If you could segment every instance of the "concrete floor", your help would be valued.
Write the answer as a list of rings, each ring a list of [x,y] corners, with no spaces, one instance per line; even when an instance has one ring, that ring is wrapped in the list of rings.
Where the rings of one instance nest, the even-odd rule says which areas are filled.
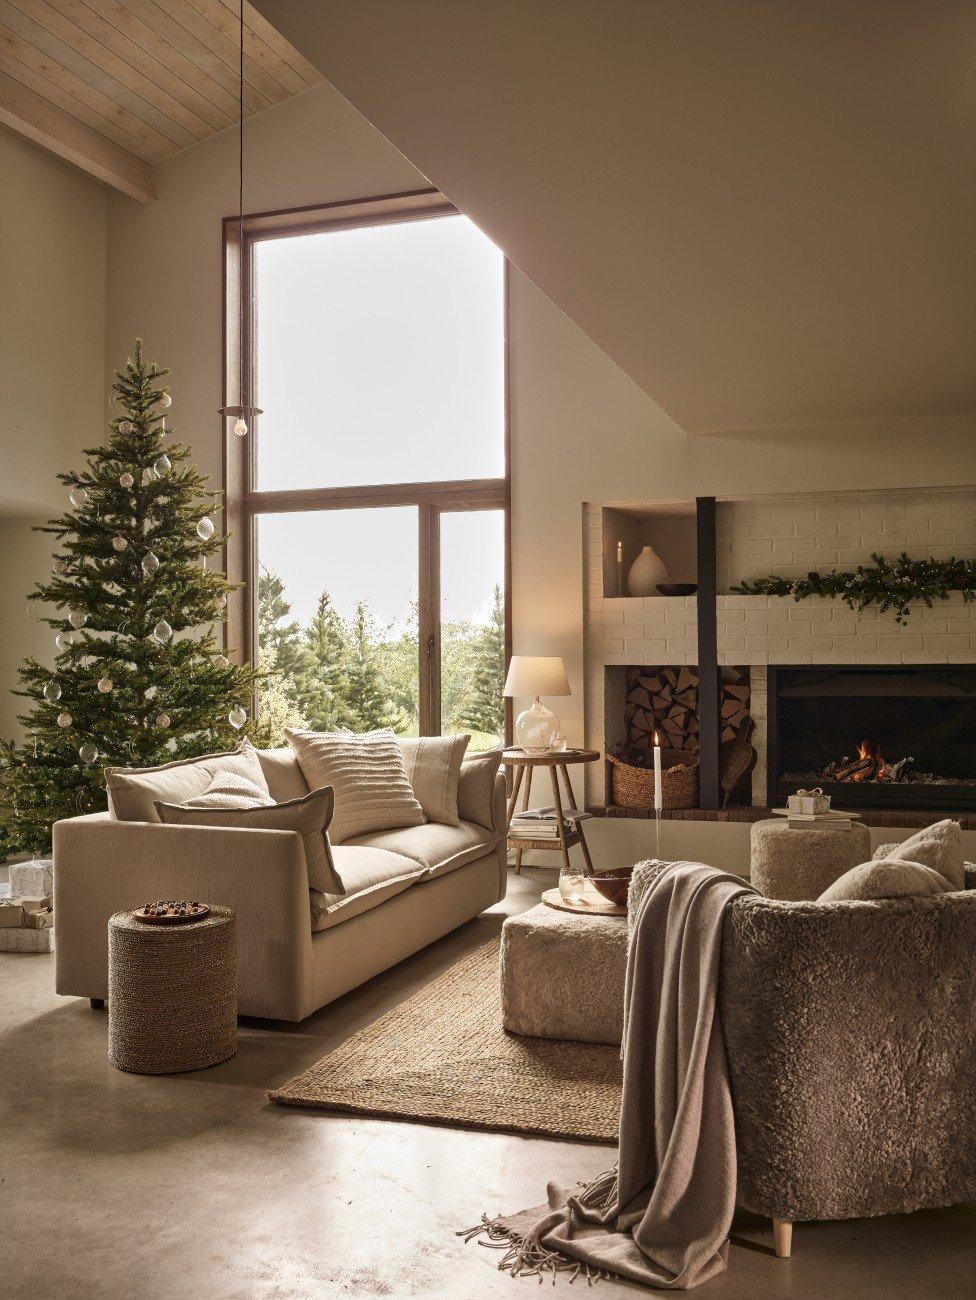
[[[221,1066],[185,1076],[143,1077],[118,1072],[106,1061],[106,1012],[92,1012],[87,1002],[53,995],[53,957],[0,954],[0,1295],[42,1297],[514,1296],[536,1294],[538,1283],[498,1274],[494,1252],[460,1242],[454,1233],[490,1212],[538,1203],[548,1177],[570,1184],[607,1167],[609,1148],[277,1108],[265,1102],[264,1092],[299,1071],[417,988],[499,927],[502,915],[529,907],[553,878],[546,870],[531,870],[515,879],[503,905],[296,1027],[267,1029],[252,1021],[241,1026],[239,1053]],[[742,1215],[735,1222],[729,1270],[703,1292],[716,1297],[973,1297],[976,1293],[976,1206],[887,1219],[799,1226],[791,1262],[773,1257],[768,1223]],[[606,1282],[601,1296],[635,1295],[636,1289]],[[571,1294],[564,1278],[549,1293]]]

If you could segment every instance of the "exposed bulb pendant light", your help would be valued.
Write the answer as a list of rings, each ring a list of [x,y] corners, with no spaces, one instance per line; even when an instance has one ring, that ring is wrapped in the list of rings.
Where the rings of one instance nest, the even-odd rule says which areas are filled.
[[[221,407],[220,413],[228,418],[234,417],[233,433],[242,438],[248,433],[248,418],[262,413],[260,409],[245,402],[245,311],[243,265],[244,249],[244,153],[243,140],[244,118],[244,17],[243,6],[244,0],[240,0],[239,102],[239,254],[241,258],[241,273],[238,278],[239,316],[239,364],[238,393],[240,404]]]

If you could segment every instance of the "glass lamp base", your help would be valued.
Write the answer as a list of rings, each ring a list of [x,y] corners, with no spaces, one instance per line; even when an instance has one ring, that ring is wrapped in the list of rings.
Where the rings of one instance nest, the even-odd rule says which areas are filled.
[[[559,719],[536,698],[533,704],[516,719],[514,731],[516,744],[528,752],[543,752],[550,749],[554,738],[560,733]]]

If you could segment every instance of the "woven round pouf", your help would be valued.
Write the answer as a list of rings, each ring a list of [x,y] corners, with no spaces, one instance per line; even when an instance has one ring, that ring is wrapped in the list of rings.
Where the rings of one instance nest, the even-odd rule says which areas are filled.
[[[871,859],[871,845],[869,830],[859,822],[854,822],[849,829],[827,828],[791,829],[785,819],[771,819],[753,823],[751,830],[751,859],[750,884],[768,898],[793,901],[817,899],[823,891],[853,867]]]
[[[217,906],[201,921],[179,925],[158,925],[139,921],[129,912],[119,912],[109,919],[109,1058],[118,1069],[133,1073],[162,1074],[197,1070],[225,1060],[237,1051],[237,941],[235,912]]]

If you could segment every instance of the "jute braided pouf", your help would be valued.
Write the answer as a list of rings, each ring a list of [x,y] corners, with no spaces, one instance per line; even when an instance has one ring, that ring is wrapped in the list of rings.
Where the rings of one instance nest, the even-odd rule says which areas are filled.
[[[828,887],[853,867],[871,859],[870,833],[860,822],[854,822],[849,829],[826,828],[790,829],[785,818],[765,820],[753,823],[751,831],[751,861],[750,882],[755,889],[769,898],[792,901],[815,900]]]
[[[627,917],[578,915],[539,904],[526,912],[507,919],[503,924],[500,959],[503,1028],[514,1034],[587,1043],[619,1044],[621,1040],[628,934]]]
[[[109,1059],[120,1070],[151,1075],[195,1070],[221,1062],[237,1052],[237,929],[234,911],[216,906],[203,921],[180,925],[153,925],[136,920],[130,912],[119,912],[109,919]]]

